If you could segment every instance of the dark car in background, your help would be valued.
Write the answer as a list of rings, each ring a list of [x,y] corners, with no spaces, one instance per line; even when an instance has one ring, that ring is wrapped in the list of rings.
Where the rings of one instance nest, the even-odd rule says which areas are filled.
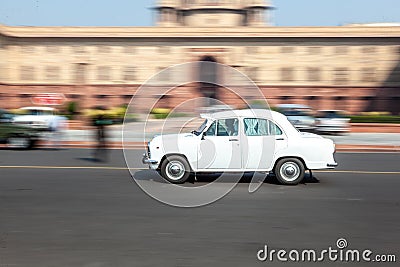
[[[339,110],[321,110],[317,112],[316,119],[316,129],[319,133],[342,134],[348,133],[350,130],[350,120],[343,111]]]
[[[278,112],[284,114],[291,123],[293,125],[300,131],[313,132],[316,130],[316,120],[313,115],[313,111],[309,106],[297,104],[282,104],[275,106]]]
[[[31,127],[24,125],[17,124],[13,121],[14,115],[9,112],[5,110],[0,109],[0,143],[5,144],[12,148],[16,148],[29,149],[34,147],[40,137],[39,132],[35,129]]]

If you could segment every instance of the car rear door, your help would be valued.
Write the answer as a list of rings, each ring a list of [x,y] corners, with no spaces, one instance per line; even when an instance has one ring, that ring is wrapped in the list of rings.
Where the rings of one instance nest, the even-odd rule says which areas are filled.
[[[283,131],[273,122],[271,120],[259,118],[243,118],[244,132],[244,136],[242,139],[242,149],[243,165],[245,170],[271,170],[275,153],[279,150],[284,149],[287,145],[287,138]]]

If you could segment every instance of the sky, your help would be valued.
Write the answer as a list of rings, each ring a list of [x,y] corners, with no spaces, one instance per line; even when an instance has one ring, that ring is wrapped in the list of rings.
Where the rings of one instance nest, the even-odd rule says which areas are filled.
[[[0,24],[15,26],[150,26],[154,25],[151,7],[155,4],[155,0],[0,0]],[[276,9],[272,13],[274,26],[336,26],[354,23],[400,22],[400,0],[382,0],[378,1],[366,0],[271,0]]]

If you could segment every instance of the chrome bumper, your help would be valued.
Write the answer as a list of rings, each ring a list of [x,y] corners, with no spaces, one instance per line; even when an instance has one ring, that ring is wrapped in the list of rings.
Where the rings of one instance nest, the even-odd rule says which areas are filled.
[[[158,164],[158,161],[149,159],[146,153],[144,155],[143,153],[142,162],[143,164],[147,164],[151,165]]]

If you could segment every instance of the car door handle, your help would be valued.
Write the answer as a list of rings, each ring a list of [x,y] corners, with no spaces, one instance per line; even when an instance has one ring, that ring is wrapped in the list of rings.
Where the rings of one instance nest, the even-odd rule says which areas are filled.
[[[233,139],[229,139],[229,141],[239,141],[239,139],[235,138],[231,138]]]
[[[285,140],[285,138],[276,138],[276,140],[280,141]]]

